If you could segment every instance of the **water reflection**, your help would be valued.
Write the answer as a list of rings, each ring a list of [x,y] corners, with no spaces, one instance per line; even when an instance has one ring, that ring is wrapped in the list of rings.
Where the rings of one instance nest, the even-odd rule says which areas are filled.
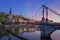
[[[17,34],[23,37],[28,39],[29,40],[42,40],[40,39],[41,31],[37,31],[33,32],[25,32],[21,34]],[[54,40],[60,40],[60,30],[57,30],[51,34],[51,39]],[[8,40],[8,36],[5,36],[0,39],[1,40]],[[20,40],[14,36],[11,36],[11,40]]]
[[[40,36],[41,32],[37,31],[28,33],[27,32],[23,33],[23,35],[22,36],[29,39],[30,40],[40,40]]]
[[[54,40],[60,40],[60,30],[57,30],[51,34],[51,39]]]
[[[40,36],[41,32],[40,31],[36,31],[34,32],[25,32],[21,34],[19,34],[19,35],[28,39],[29,40],[40,40]],[[3,36],[5,37],[1,38],[1,40],[8,40],[8,36]],[[11,36],[11,40],[19,40],[19,39],[13,36]]]

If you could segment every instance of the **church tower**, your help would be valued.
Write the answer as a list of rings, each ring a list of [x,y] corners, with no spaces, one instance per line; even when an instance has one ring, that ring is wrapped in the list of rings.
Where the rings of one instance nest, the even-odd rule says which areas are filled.
[[[9,17],[12,18],[12,11],[10,7],[9,13]]]
[[[12,11],[10,7],[9,15],[10,14],[12,14]]]

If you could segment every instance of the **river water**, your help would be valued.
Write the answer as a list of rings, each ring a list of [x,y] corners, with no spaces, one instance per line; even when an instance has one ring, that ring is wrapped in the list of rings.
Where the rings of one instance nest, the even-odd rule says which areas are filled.
[[[23,35],[18,34],[21,36],[28,39],[29,40],[42,40],[40,39],[41,31],[36,31],[34,32],[25,32],[21,34]],[[51,39],[54,40],[60,40],[60,30],[58,30],[54,32],[51,34]],[[1,40],[8,40],[8,36],[5,36],[0,39]],[[11,36],[11,40],[20,40],[14,36]]]
[[[40,36],[41,32],[40,31],[36,31],[34,32],[25,32],[21,34],[18,34],[21,36],[28,39],[29,40],[40,40]],[[0,39],[1,40],[8,40],[8,36],[5,36]],[[20,40],[14,36],[11,36],[11,40]]]

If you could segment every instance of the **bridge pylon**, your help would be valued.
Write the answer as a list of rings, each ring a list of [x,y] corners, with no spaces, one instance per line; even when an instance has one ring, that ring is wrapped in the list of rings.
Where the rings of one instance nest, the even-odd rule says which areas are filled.
[[[43,24],[45,19],[44,16],[44,11],[45,13],[44,8],[45,10],[44,6],[43,4],[42,8],[43,7],[42,11],[43,9],[42,14],[42,22]]]
[[[53,25],[54,24],[50,24],[49,22],[48,15],[48,10],[49,8],[44,5],[41,7],[43,8],[42,11],[42,25],[40,25],[41,33],[41,40],[51,40],[50,36],[51,34],[52,33],[56,30]],[[44,16],[45,12],[46,10],[46,17]]]

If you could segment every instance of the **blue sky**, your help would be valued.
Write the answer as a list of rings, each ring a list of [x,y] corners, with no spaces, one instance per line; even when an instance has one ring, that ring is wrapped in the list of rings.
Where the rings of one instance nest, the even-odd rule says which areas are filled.
[[[36,14],[36,12],[44,4],[50,8],[56,11],[59,13],[59,8],[60,8],[60,0],[0,0],[0,11],[6,12],[6,13],[9,13],[9,10],[11,8],[12,9],[12,12],[13,14],[17,14],[17,15],[23,15],[24,17],[31,18],[31,16],[34,16]],[[54,17],[50,19],[53,19],[53,20],[58,21],[58,20],[55,20],[56,18],[59,19],[59,17],[54,15]],[[41,12],[40,13],[39,12],[37,12],[39,16],[41,14]],[[38,17],[39,20],[40,16]],[[55,18],[54,18],[55,17]]]

